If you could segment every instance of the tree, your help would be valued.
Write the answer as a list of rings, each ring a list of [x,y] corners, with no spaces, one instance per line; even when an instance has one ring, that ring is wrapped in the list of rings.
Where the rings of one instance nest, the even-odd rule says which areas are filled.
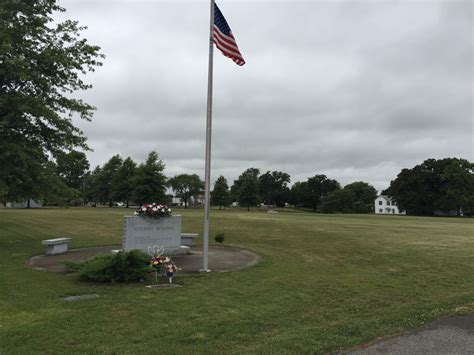
[[[337,189],[330,192],[323,196],[321,202],[321,211],[324,213],[337,213],[335,212],[344,213],[352,213],[353,211],[354,198],[355,193],[349,189]]]
[[[238,199],[239,205],[247,207],[247,212],[252,207],[259,205],[260,199],[258,193],[258,179],[251,175],[243,175],[240,180],[240,185],[238,191]]]
[[[46,165],[42,172],[41,179],[43,183],[44,188],[43,189],[42,197],[44,205],[69,205],[70,201],[75,200],[79,200],[81,196],[79,190],[66,185],[62,178],[59,175],[57,166],[54,162],[50,161],[46,163]]]
[[[472,208],[472,203],[474,200],[474,164],[462,159],[450,159],[440,174],[441,180],[440,196],[435,202],[436,207],[442,211],[448,211],[455,210],[458,216],[464,213],[470,214],[474,211]]]
[[[90,120],[94,107],[84,102],[71,93],[92,87],[83,81],[83,75],[101,65],[99,47],[88,44],[87,40],[80,37],[80,32],[85,27],[79,27],[77,22],[67,21],[53,25],[52,13],[63,10],[54,0],[28,1],[5,0],[0,3],[0,32],[2,36],[2,44],[0,48],[0,147],[0,186],[3,186],[4,199],[18,200],[28,195],[40,194],[34,181],[39,175],[36,167],[45,165],[48,156],[57,157],[60,152],[70,151],[77,147],[88,149],[84,135],[72,122],[72,116],[76,114],[83,119]],[[19,159],[12,159],[12,155],[17,155]]]
[[[179,197],[184,203],[186,210],[188,203],[189,199],[199,193],[204,187],[204,183],[200,180],[199,176],[195,174],[191,175],[187,174],[180,174],[182,175],[177,175],[168,181],[169,184],[175,192],[177,197]]]
[[[95,204],[99,202],[100,178],[102,171],[101,166],[97,166],[92,172],[86,174],[85,179],[84,193],[85,197],[85,202],[92,202]]]
[[[248,168],[240,175],[238,179],[234,181],[233,185],[231,186],[230,193],[231,199],[234,201],[238,200],[238,192],[245,176],[249,176],[257,180],[257,185],[258,183],[258,177],[260,173],[260,170],[256,168]]]
[[[324,175],[315,175],[307,180],[306,190],[305,207],[309,207],[316,211],[320,204],[321,200],[324,195],[340,188],[339,183],[335,180],[329,179]]]
[[[97,186],[96,194],[99,202],[104,203],[108,203],[109,207],[113,206],[114,197],[113,195],[114,187],[113,182],[117,181],[115,176],[122,165],[123,162],[121,157],[117,154],[112,157],[100,170],[95,182]]]
[[[19,147],[15,145],[10,145],[8,150],[0,153],[0,160],[6,159],[5,164],[1,164],[0,174],[2,183],[4,187],[2,199],[2,202],[12,201],[16,202],[28,200],[28,208],[30,205],[30,199],[40,200],[43,197],[45,185],[42,179],[47,162],[47,158],[39,148],[34,146]]]
[[[263,200],[265,204],[272,205],[276,205],[280,207],[284,206],[285,202],[289,199],[289,191],[288,185],[290,182],[290,176],[287,174],[282,172],[276,171],[272,172],[268,171],[259,177],[259,189],[260,195]]]
[[[347,185],[342,189],[335,189],[328,193],[324,194],[321,200],[321,211],[325,213],[367,213],[373,210],[373,203],[377,195],[377,192],[375,188],[367,183],[359,181]]]
[[[342,190],[349,190],[353,192],[353,204],[350,212],[359,213],[368,213],[373,211],[373,207],[374,201],[377,196],[377,190],[371,185],[365,182],[359,181],[346,185]]]
[[[112,196],[115,201],[125,201],[126,205],[126,208],[128,208],[132,197],[132,193],[134,189],[133,180],[135,176],[137,170],[137,166],[135,162],[129,157],[124,160],[122,164],[117,170],[115,174],[112,179]]]
[[[72,151],[68,153],[62,153],[58,154],[56,161],[57,165],[57,172],[61,179],[67,186],[78,190],[82,188],[84,176],[89,169],[89,163],[85,153],[76,151]]]
[[[290,193],[290,203],[296,207],[303,207],[305,203],[307,194],[307,182],[295,182],[291,188]]]
[[[147,160],[138,166],[133,182],[134,188],[132,194],[134,202],[141,204],[155,202],[160,202],[165,203],[168,199],[166,195],[166,178],[163,172],[165,167],[164,161],[160,160],[156,152],[153,151],[149,153]]]
[[[237,200],[241,206],[246,206],[248,211],[250,207],[258,205],[260,201],[259,192],[259,181],[258,177],[260,172],[260,170],[256,168],[249,168],[241,174],[237,180],[235,180],[230,193],[233,200]]]
[[[216,205],[218,205],[220,210],[221,210],[222,206],[227,206],[229,203],[229,189],[227,181],[224,176],[220,175],[218,178],[215,182],[213,191],[211,193],[211,204]]]
[[[474,199],[474,164],[464,159],[452,158],[439,159],[426,159],[422,164],[416,166],[411,169],[403,169],[398,175],[396,179],[392,181],[389,188],[384,192],[394,199],[398,204],[400,209],[406,210],[407,214],[424,215],[432,215],[439,211],[446,212],[455,211],[459,216],[462,211],[466,211],[471,209],[471,203]]]

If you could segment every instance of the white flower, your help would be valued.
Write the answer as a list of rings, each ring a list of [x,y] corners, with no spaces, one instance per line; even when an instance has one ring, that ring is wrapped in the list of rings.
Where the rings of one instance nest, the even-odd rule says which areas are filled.
[[[138,212],[134,212],[134,215],[138,215]]]
[[[146,211],[146,207],[142,207],[141,210],[145,212]]]
[[[154,207],[151,209],[155,212],[158,210],[156,209],[158,208]]]
[[[166,210],[169,212],[171,212],[171,209],[169,208]]]

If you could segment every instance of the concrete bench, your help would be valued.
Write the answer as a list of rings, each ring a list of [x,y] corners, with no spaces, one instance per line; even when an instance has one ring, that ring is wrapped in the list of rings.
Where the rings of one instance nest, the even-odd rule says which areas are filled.
[[[198,234],[196,233],[181,233],[181,245],[186,246],[193,246],[195,245],[194,241],[198,236]]]
[[[46,255],[54,255],[61,254],[67,252],[68,248],[68,244],[71,240],[71,238],[58,238],[54,239],[43,240],[41,245],[47,245],[48,247],[47,252],[46,250]]]

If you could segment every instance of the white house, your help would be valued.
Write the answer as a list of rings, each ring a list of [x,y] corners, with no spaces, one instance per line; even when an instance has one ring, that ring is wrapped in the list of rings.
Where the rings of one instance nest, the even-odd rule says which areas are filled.
[[[374,210],[376,214],[406,214],[406,212],[404,211],[400,212],[396,203],[396,202],[386,195],[379,195],[375,200],[375,208]]]

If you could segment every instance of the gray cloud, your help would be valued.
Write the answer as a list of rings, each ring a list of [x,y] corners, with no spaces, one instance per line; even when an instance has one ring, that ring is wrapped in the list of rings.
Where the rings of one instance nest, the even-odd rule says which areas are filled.
[[[215,50],[212,179],[222,174],[231,181],[249,166],[288,172],[294,181],[303,180],[317,173],[324,173],[344,184],[363,179],[383,190],[402,168],[413,166],[430,157],[438,158],[454,156],[473,160],[473,34],[472,1],[223,1],[219,4],[233,31],[247,64],[241,68]],[[95,87],[79,96],[98,107],[92,122],[76,122],[86,134],[94,151],[88,154],[92,165],[102,164],[115,153],[141,160],[152,150],[157,150],[166,164],[168,175],[187,172],[203,175],[204,161],[207,72],[208,5],[207,1],[90,2],[62,1],[68,12],[60,17],[72,18],[90,27],[84,34],[91,42],[100,45],[107,56],[103,67],[86,77]]]

